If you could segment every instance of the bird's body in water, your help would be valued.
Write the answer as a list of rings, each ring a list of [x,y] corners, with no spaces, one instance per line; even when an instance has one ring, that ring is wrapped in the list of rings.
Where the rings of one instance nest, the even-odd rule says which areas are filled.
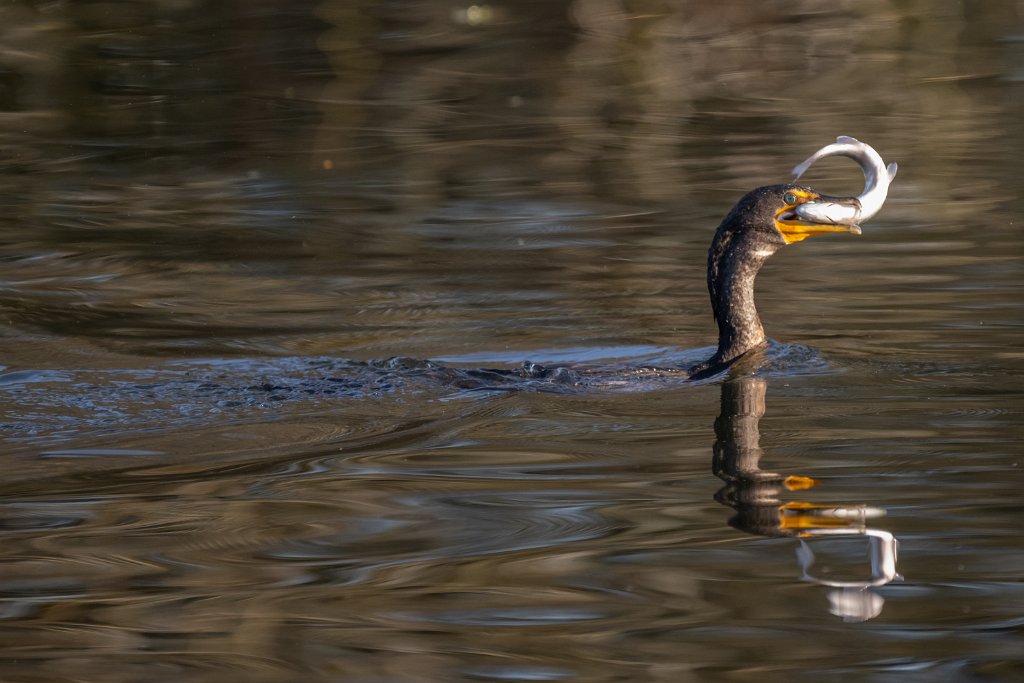
[[[835,143],[824,147],[795,169],[799,177],[817,160],[830,156],[846,156],[858,162],[866,178],[864,191],[858,197],[831,197],[823,195],[808,187],[790,184],[774,185],[757,188],[744,195],[728,213],[717,228],[708,252],[707,281],[713,316],[718,328],[718,347],[711,357],[689,368],[685,375],[690,379],[700,379],[717,374],[747,354],[766,346],[767,338],[755,305],[755,277],[767,259],[779,249],[812,236],[829,233],[862,234],[858,223],[868,220],[880,210],[889,186],[896,173],[896,163],[886,166],[875,150],[854,138],[840,136]],[[520,371],[520,377],[548,377],[554,371],[527,362]]]
[[[802,217],[801,207],[813,209],[807,213],[844,213],[840,209],[850,206],[857,208],[858,198],[826,197],[807,187],[787,184],[756,188],[742,197],[720,223],[710,245],[707,262],[707,282],[713,316],[718,328],[718,347],[711,357],[689,368],[643,368],[643,374],[670,374],[673,381],[702,379],[718,374],[746,355],[766,346],[768,341],[755,304],[755,279],[762,266],[778,249],[815,235],[830,233],[861,234],[859,225],[825,222]],[[563,385],[619,385],[621,378],[597,377],[608,373],[592,369],[549,368],[528,362],[516,370],[481,370],[492,378],[511,376]]]
[[[71,435],[121,433],[134,428],[148,430],[164,425],[199,424],[213,419],[227,424],[270,409],[278,416],[287,401],[320,409],[324,401],[364,401],[391,394],[420,393],[448,396],[453,392],[633,392],[673,388],[688,382],[717,378],[729,368],[747,373],[780,364],[788,370],[790,361],[808,369],[813,352],[798,345],[782,345],[764,353],[768,340],[755,306],[755,277],[775,251],[814,235],[837,232],[860,233],[856,223],[868,220],[880,207],[896,169],[853,139],[843,138],[816,153],[808,162],[832,155],[853,156],[865,170],[866,186],[860,197],[828,198],[799,185],[773,185],[757,188],[743,196],[723,219],[712,237],[707,260],[707,280],[713,316],[718,328],[718,346],[708,359],[687,368],[699,356],[686,353],[684,363],[675,354],[651,367],[618,364],[578,365],[548,367],[528,362],[517,368],[460,367],[427,360],[402,357],[363,362],[332,357],[196,361],[140,370],[17,371],[0,376],[0,401],[6,407],[0,420],[0,436],[28,439],[32,444],[51,436],[63,442]]]
[[[160,410],[151,407],[155,397],[178,422],[184,414],[208,415],[237,407],[277,405],[288,398],[305,399],[340,397],[354,399],[417,387],[467,390],[560,391],[600,390],[633,391],[714,377],[737,362],[755,369],[763,357],[756,352],[767,345],[767,338],[755,305],[755,275],[776,250],[820,233],[861,233],[857,223],[868,220],[879,210],[896,169],[894,165],[885,166],[877,152],[851,138],[840,138],[797,168],[801,173],[817,159],[838,155],[855,158],[865,172],[865,190],[859,197],[829,198],[807,187],[789,184],[760,187],[744,195],[723,219],[712,238],[707,261],[707,281],[713,316],[718,328],[718,347],[709,358],[689,368],[681,365],[653,368],[612,366],[594,367],[547,367],[527,362],[517,369],[460,368],[425,360],[401,358],[364,362],[328,358],[282,360],[269,369],[264,362],[242,362],[227,371],[224,362],[207,367],[168,368],[156,379],[146,372],[128,382],[119,374],[83,381],[80,373],[56,377],[51,381],[6,381],[17,393],[19,416],[0,421],[0,428],[22,434],[42,431],[38,416],[54,416],[58,430],[69,430],[65,410],[85,414],[101,429],[135,422],[143,424]],[[73,377],[81,392],[68,391],[68,377]],[[637,381],[641,373],[652,381]]]

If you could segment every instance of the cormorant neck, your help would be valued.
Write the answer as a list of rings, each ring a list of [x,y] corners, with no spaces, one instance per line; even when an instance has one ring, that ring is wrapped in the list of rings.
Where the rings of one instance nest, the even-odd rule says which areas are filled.
[[[776,250],[778,246],[752,236],[749,231],[734,230],[727,220],[719,228],[709,250],[708,261],[708,285],[713,313],[719,330],[719,340],[717,352],[707,361],[695,367],[691,372],[698,373],[716,372],[749,351],[766,344],[766,336],[755,306],[754,289],[755,277],[764,263]]]
[[[719,345],[714,358],[720,362],[729,362],[750,350],[765,344],[766,338],[755,304],[754,285],[757,274],[770,253],[731,248],[713,269],[709,269],[709,292],[711,296],[713,313],[719,330]],[[711,279],[713,273],[716,277]]]

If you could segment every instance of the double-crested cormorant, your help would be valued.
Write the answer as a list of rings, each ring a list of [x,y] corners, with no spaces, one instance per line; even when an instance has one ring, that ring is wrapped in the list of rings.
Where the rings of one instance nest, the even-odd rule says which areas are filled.
[[[875,150],[854,138],[840,136],[836,142],[822,148],[793,170],[797,178],[819,159],[831,156],[847,156],[858,162],[865,176],[865,189],[857,197],[829,197],[801,185],[784,184],[759,187],[742,197],[717,228],[708,253],[707,280],[713,314],[719,330],[718,348],[710,358],[689,368],[685,376],[690,380],[707,378],[725,369],[746,354],[765,346],[767,339],[755,306],[754,284],[757,273],[768,258],[780,248],[815,235],[830,233],[861,234],[860,222],[867,221],[879,211],[887,196],[888,188],[896,173],[896,164],[886,166]],[[571,385],[579,383],[581,372],[593,378],[595,373],[591,369],[551,368],[528,361],[516,370],[484,369],[466,371],[474,381],[482,379],[501,381],[509,377],[543,379]],[[666,373],[674,379],[679,379],[681,369],[641,368],[642,373]]]
[[[766,337],[755,306],[754,293],[755,277],[765,261],[781,247],[820,234],[842,232],[860,234],[858,222],[867,220],[879,210],[896,170],[895,165],[886,168],[879,155],[867,145],[852,138],[840,137],[836,143],[825,147],[797,168],[798,175],[817,159],[835,155],[848,156],[859,162],[866,177],[865,190],[859,197],[826,197],[807,187],[789,184],[760,187],[746,194],[725,217],[715,233],[708,254],[707,279],[713,314],[719,330],[718,347],[713,357],[689,369],[690,377],[706,376],[723,369],[744,354],[765,345]]]

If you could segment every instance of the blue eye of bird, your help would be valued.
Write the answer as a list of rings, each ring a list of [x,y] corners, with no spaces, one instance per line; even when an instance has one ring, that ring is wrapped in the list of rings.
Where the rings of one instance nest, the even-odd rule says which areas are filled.
[[[797,203],[797,197],[792,193],[786,193],[783,198],[785,203],[788,205],[793,205]]]

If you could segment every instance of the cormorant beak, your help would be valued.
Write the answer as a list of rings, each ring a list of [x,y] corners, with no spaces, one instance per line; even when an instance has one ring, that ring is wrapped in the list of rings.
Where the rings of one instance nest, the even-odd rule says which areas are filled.
[[[844,233],[861,234],[861,229],[859,225],[841,222],[848,216],[856,214],[860,207],[857,197],[842,198],[826,197],[813,193],[795,189],[786,194],[787,204],[777,211],[775,217],[775,226],[788,245],[800,241],[812,236],[827,233]]]

